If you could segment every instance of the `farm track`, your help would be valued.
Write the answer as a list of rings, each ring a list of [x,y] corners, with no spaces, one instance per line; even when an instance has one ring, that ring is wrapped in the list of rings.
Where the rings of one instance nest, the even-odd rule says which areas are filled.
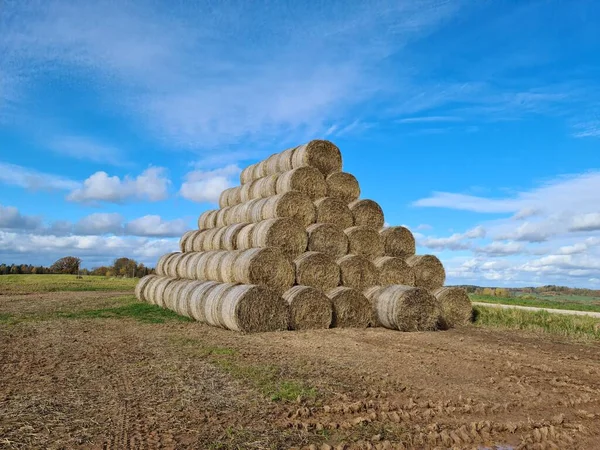
[[[545,311],[551,313],[570,315],[587,316],[598,318],[600,318],[600,312],[586,311],[568,310],[551,308],[537,307],[532,307],[517,305],[510,305],[494,303],[478,302],[472,302],[473,305],[487,307],[509,309],[516,309],[535,312],[538,311]]]
[[[92,448],[97,449],[291,449],[486,448],[495,444],[523,448],[596,449],[600,428],[600,345],[576,343],[545,335],[468,328],[432,333],[401,333],[383,329],[350,330],[346,329],[243,335],[194,323],[143,324],[131,319],[55,320],[0,324],[0,449]],[[275,403],[259,391],[254,379],[232,375],[223,362],[251,368],[277,366],[282,380],[300,380],[316,389],[319,396]],[[0,312],[35,309],[30,302],[4,295],[0,302]],[[81,306],[71,292],[42,298],[63,309]],[[85,297],[92,306],[107,301],[105,295]]]

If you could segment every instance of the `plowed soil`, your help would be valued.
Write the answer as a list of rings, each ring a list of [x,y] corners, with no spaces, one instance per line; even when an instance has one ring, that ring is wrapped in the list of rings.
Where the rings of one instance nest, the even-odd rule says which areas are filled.
[[[244,335],[191,322],[142,323],[133,318],[85,319],[52,318],[0,323],[0,448],[38,449],[83,448],[112,449],[272,449],[304,448],[319,449],[465,448],[600,449],[600,345],[509,331],[493,331],[471,327],[442,332],[404,333],[381,329],[341,329]],[[1,296],[0,313],[75,309],[113,304],[109,294],[56,293],[27,296]],[[303,384],[305,393],[293,399],[273,399],[269,393],[270,383],[288,383],[292,386]]]

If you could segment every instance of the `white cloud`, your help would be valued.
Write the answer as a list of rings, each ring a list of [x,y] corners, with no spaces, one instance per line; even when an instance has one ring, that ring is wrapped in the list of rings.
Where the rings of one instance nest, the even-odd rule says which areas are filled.
[[[123,217],[117,213],[94,213],[87,216],[78,221],[74,226],[74,233],[81,235],[91,235],[114,234],[122,234],[123,230]]]
[[[168,187],[171,182],[164,174],[166,169],[158,167],[153,167],[146,170],[141,174],[133,179],[127,176],[122,180],[117,176],[109,176],[106,172],[102,171],[96,172],[83,182],[83,186],[73,191],[67,196],[67,200],[75,202],[93,202],[100,201],[117,203],[121,203],[130,199],[142,199],[152,201],[158,201],[166,199],[168,195]]]
[[[57,139],[50,143],[50,148],[57,153],[72,157],[76,159],[92,161],[98,163],[119,166],[128,165],[123,152],[115,147],[94,141],[92,139],[80,136],[65,136]]]
[[[77,188],[80,184],[75,181],[59,176],[45,173],[12,164],[0,162],[0,183],[17,186],[31,190],[68,190]]]
[[[573,217],[571,226],[569,227],[569,231],[593,231],[600,230],[600,213],[596,212],[592,213],[583,214]]]
[[[502,256],[518,254],[524,252],[524,245],[519,243],[511,242],[492,242],[491,244],[481,247],[475,248],[474,250],[476,253],[485,254],[489,256]]]
[[[425,224],[421,224],[416,227],[417,230],[431,230],[433,227],[431,225]]]
[[[236,183],[230,178],[239,174],[241,170],[237,165],[230,165],[223,168],[208,171],[198,170],[190,172],[187,174],[179,192],[181,196],[191,201],[217,203],[220,195],[222,191],[234,185]]]
[[[593,121],[582,122],[575,125],[574,127],[576,131],[573,134],[574,137],[579,138],[596,137],[600,137],[600,120],[591,120]]]
[[[22,215],[16,207],[0,205],[0,229],[35,229],[41,226],[41,217],[26,216]]]
[[[440,249],[457,250],[466,250],[471,248],[471,244],[468,240],[483,238],[486,234],[486,230],[480,225],[463,233],[455,233],[449,237],[445,238],[429,237],[422,236],[421,234],[414,234],[418,244],[428,248],[442,250]]]
[[[183,219],[179,219],[171,221],[164,221],[159,215],[147,215],[134,220],[125,225],[125,233],[129,235],[156,237],[181,237],[189,228]]]

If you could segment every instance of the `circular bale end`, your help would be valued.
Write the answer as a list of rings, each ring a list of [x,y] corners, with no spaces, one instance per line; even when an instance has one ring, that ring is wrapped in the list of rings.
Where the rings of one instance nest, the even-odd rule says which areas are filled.
[[[410,230],[405,227],[398,226],[396,227],[390,227],[380,230],[380,234],[383,240],[385,255],[401,258],[406,258],[415,254],[416,248],[415,238]]]
[[[276,187],[277,194],[281,194],[292,191],[298,191],[308,196],[312,201],[325,196],[327,192],[327,186],[323,174],[317,169],[313,167],[301,167],[283,173],[277,176]]]
[[[321,252],[336,258],[343,256],[347,254],[349,245],[347,236],[344,232],[333,224],[325,223],[318,223],[312,225],[307,228],[308,240],[308,251]]]
[[[249,333],[260,332],[281,331],[289,329],[289,305],[282,297],[264,286],[252,285],[235,285],[225,291],[220,300],[219,311],[221,315],[220,319],[223,327],[231,330]]]
[[[415,275],[415,286],[424,288],[430,290],[434,290],[443,286],[446,276],[444,267],[440,260],[435,255],[414,255],[407,258],[406,261],[412,268]]]
[[[440,314],[440,308],[438,300],[425,289],[399,285],[392,285],[383,287],[374,287],[366,290],[365,294],[371,302],[377,325],[401,331],[430,331],[436,329]]]
[[[335,172],[340,172],[342,169],[342,157],[339,148],[331,142],[326,140],[312,140],[306,144],[300,145],[293,151],[292,162],[294,168],[305,166],[315,167],[325,176]]]
[[[232,262],[231,266],[226,268],[232,275],[231,280],[240,283],[258,285],[263,285],[268,287],[275,292],[281,294],[293,286],[295,278],[294,271],[294,267],[287,257],[279,249],[269,247],[265,248],[255,248],[247,250],[239,251],[236,257],[230,260],[224,260],[224,266],[227,261]]]
[[[139,280],[136,285],[135,290],[135,295],[138,300],[144,302],[148,302],[148,299],[146,297],[146,288],[150,283],[152,281],[158,277],[155,275],[146,275]]]
[[[354,217],[354,225],[368,227],[379,231],[384,225],[384,214],[382,209],[379,204],[372,200],[366,199],[356,200],[348,205]]]
[[[294,260],[296,284],[313,287],[325,291],[331,290],[339,285],[340,281],[340,268],[332,257],[323,253],[315,252],[306,252]]]
[[[329,328],[332,322],[332,302],[323,292],[315,288],[307,286],[294,286],[283,294],[283,299],[289,303],[289,325],[291,330],[299,330]]]
[[[382,240],[378,232],[369,227],[363,226],[354,226],[344,230],[349,240],[349,253],[351,254],[362,255],[368,258],[373,258],[383,256],[384,248]]]
[[[325,197],[315,201],[314,203],[316,210],[316,223],[328,223],[332,224],[338,228],[343,229],[352,227],[354,223],[353,215],[348,206],[344,201],[330,197]]]
[[[315,222],[316,216],[315,207],[310,198],[300,192],[295,191],[291,191],[286,193],[267,198],[262,213],[263,219],[282,218],[290,218],[305,228]]]
[[[362,291],[362,290],[371,286],[377,285],[379,276],[378,271],[373,262],[363,256],[350,254],[342,257],[337,260],[337,263],[340,268],[341,276],[341,285],[347,287],[353,288]]]
[[[463,326],[469,324],[472,320],[473,311],[471,302],[466,291],[462,288],[456,287],[442,287],[434,291],[433,294],[439,301],[441,310],[440,327],[445,329],[450,328]]]
[[[383,286],[396,284],[397,285],[415,286],[415,276],[412,269],[403,259],[389,256],[378,257],[373,261],[379,273],[378,285]]]
[[[254,226],[251,231],[250,239],[250,244],[247,248],[255,247],[253,248],[271,247],[280,249],[288,259],[292,260],[306,251],[308,242],[308,237],[305,228],[292,219],[286,218],[279,218],[277,219],[269,219],[262,221]]]
[[[372,311],[371,306],[368,300],[360,291],[347,287],[341,286],[327,292],[327,296],[330,298],[333,308],[333,314],[332,327],[367,328],[372,321]]]
[[[344,172],[337,172],[328,175],[326,179],[327,189],[327,197],[335,198],[342,201],[346,204],[350,204],[352,202],[357,200],[360,196],[360,187],[357,179],[352,174]]]

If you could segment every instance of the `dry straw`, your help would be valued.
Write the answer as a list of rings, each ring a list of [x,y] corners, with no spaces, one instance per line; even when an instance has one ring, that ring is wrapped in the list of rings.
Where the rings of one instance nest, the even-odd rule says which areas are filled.
[[[175,313],[188,317],[192,318],[191,309],[191,298],[193,291],[204,284],[206,282],[198,281],[187,281],[183,289],[179,293],[178,299],[175,304]]]
[[[352,174],[344,172],[338,172],[328,175],[326,179],[327,189],[327,197],[335,198],[342,201],[346,204],[348,204],[358,199],[360,195],[360,187],[358,181]]]
[[[329,197],[325,197],[315,201],[314,203],[316,208],[316,223],[330,223],[341,229],[345,229],[353,226],[354,221],[352,213],[346,203],[341,200]]]
[[[232,267],[226,268],[232,272],[232,281],[239,283],[248,284],[264,285],[269,287],[274,291],[278,293],[282,293],[291,287],[294,283],[294,267],[284,254],[279,249],[273,248],[254,248],[247,250],[239,251],[239,255],[232,263]]]
[[[293,259],[307,250],[308,238],[306,230],[293,219],[285,218],[278,219],[268,219],[256,224],[251,228],[249,245],[240,248],[258,248],[271,247],[280,249],[289,259]]]
[[[347,287],[341,286],[327,292],[327,295],[332,302],[333,308],[333,314],[332,327],[343,327],[366,328],[372,321],[372,311],[371,306],[368,300],[360,291]]]
[[[174,278],[166,277],[162,277],[156,284],[154,292],[154,301],[153,303],[164,308],[165,304],[165,291],[168,286],[176,281]]]
[[[373,262],[363,256],[350,254],[338,259],[337,262],[340,268],[341,274],[341,285],[361,290],[371,286],[377,285],[379,276],[378,271]]]
[[[252,248],[252,237],[253,231],[257,224],[247,224],[240,229],[236,237],[236,249],[247,249]]]
[[[378,232],[369,227],[363,226],[354,226],[344,230],[349,240],[349,253],[352,254],[362,255],[369,258],[373,258],[384,255],[384,248],[382,240]]]
[[[146,275],[140,279],[136,285],[135,290],[135,295],[138,300],[144,302],[148,302],[148,299],[146,297],[146,288],[150,283],[152,281],[158,277],[155,275]]]
[[[171,265],[171,261],[175,258],[182,254],[181,252],[172,252],[163,255],[159,260],[156,267],[156,274],[160,276],[170,276],[169,270]]]
[[[183,235],[180,240],[179,247],[182,252],[186,251],[187,242],[191,239],[192,239],[195,234],[198,230],[190,230],[183,234]]]
[[[199,267],[200,260],[204,252],[192,252],[192,256],[187,260],[185,270],[185,275],[183,278],[191,280],[197,279],[197,275]]]
[[[175,265],[175,269],[176,277],[182,279],[187,278],[187,271],[189,264],[190,259],[195,255],[189,252],[187,252],[179,255],[176,260]]]
[[[307,228],[308,240],[308,250],[311,251],[324,253],[336,258],[347,254],[348,250],[348,239],[344,232],[339,228],[332,224],[326,223],[319,223],[311,225]]]
[[[158,285],[163,278],[162,276],[157,276],[149,282],[146,286],[144,293],[144,297],[147,302],[151,304],[156,304],[156,293]]]
[[[294,260],[296,272],[296,284],[314,287],[321,290],[326,291],[334,288],[339,285],[340,279],[340,268],[332,257],[323,253],[313,252],[306,252]]]
[[[427,289],[432,290],[442,287],[445,281],[445,270],[439,259],[433,255],[415,255],[407,258],[406,261],[412,268],[415,275],[415,286]]]
[[[377,325],[392,329],[397,329],[401,331],[426,331],[436,329],[440,313],[439,301],[425,289],[399,285],[390,285],[390,286],[370,288],[364,292],[371,302]]]
[[[441,311],[440,328],[451,328],[466,325],[471,322],[473,313],[472,309],[472,305],[467,293],[463,288],[455,287],[443,287],[435,290],[433,293],[440,303]]]
[[[361,200],[356,200],[348,205],[353,215],[354,221],[354,225],[368,227],[379,231],[384,225],[384,216],[382,208],[375,201],[367,199],[363,199]]]
[[[386,256],[390,256],[402,258],[406,258],[415,254],[416,245],[414,237],[410,230],[405,227],[399,226],[384,228],[379,232],[383,239],[385,254]]]
[[[206,299],[210,292],[221,284],[220,283],[211,281],[203,282],[191,291],[189,305],[188,307],[191,317],[200,322],[206,323],[205,311]]]
[[[220,237],[220,249],[233,251],[237,249],[237,237],[244,227],[248,225],[247,223],[240,223],[232,225],[226,227]]]
[[[295,330],[329,328],[332,321],[332,304],[330,299],[321,291],[315,288],[307,286],[295,286],[283,293],[283,298],[289,305],[289,323],[290,329]]]
[[[216,226],[216,217],[218,210],[208,210],[203,213],[199,216],[198,223],[198,228],[201,230],[213,228]]]
[[[298,146],[294,151],[292,157],[292,166],[296,168],[308,166],[317,168],[322,174],[326,176],[332,173],[341,171],[342,167],[342,157],[339,148],[329,141],[325,140],[313,140],[305,144]]]
[[[210,291],[206,296],[204,307],[205,307],[204,313],[205,315],[206,323],[212,326],[219,327],[224,327],[222,319],[222,310],[221,312],[222,300],[228,291],[233,288],[236,284],[226,283],[221,283],[212,289]]]
[[[184,289],[188,284],[193,281],[187,280],[178,280],[175,284],[174,288],[171,290],[170,295],[168,308],[177,313],[178,314],[182,314],[179,310],[180,306],[183,307],[185,306],[181,304],[181,294]]]
[[[174,306],[173,304],[174,296],[172,296],[172,291],[178,286],[179,282],[178,280],[172,280],[172,282],[167,284],[163,292],[162,297],[162,307],[168,309],[173,310]]]
[[[374,263],[379,273],[378,285],[384,286],[394,284],[411,286],[415,286],[415,276],[412,269],[403,259],[389,256],[385,256],[374,259]]]
[[[323,174],[317,169],[313,167],[300,167],[283,173],[278,176],[276,186],[277,194],[282,194],[291,191],[296,191],[301,192],[313,200],[323,197],[327,194],[327,186]]]

